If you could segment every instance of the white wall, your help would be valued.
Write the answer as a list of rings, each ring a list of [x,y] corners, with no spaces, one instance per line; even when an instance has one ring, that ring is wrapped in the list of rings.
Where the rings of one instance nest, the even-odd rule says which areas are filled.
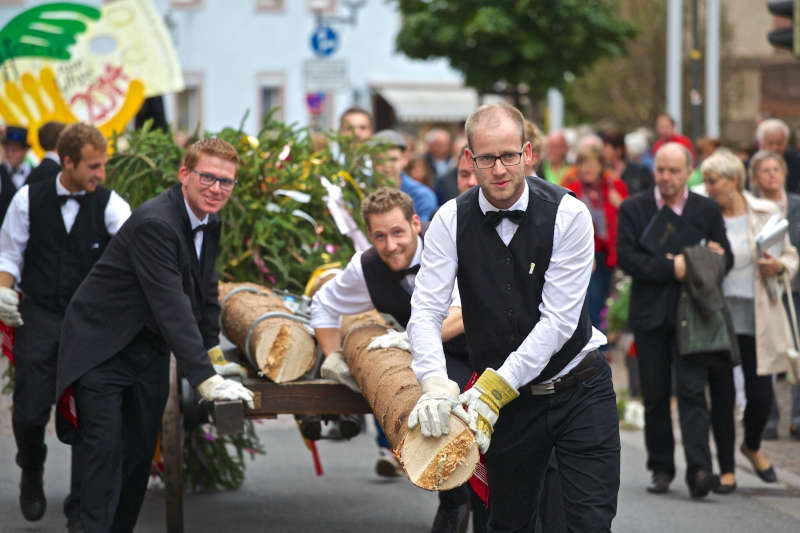
[[[258,106],[257,75],[262,72],[284,74],[284,120],[306,125],[309,117],[306,105],[303,75],[303,60],[314,57],[309,40],[316,20],[308,7],[308,0],[284,0],[283,11],[257,11],[256,0],[200,0],[197,7],[181,7],[168,0],[154,0],[157,10],[173,22],[171,30],[184,72],[203,73],[203,123],[207,129],[216,130],[226,126],[237,126],[248,107],[251,111],[245,127],[250,131],[258,130]],[[365,6],[357,13],[357,26],[333,24],[340,37],[340,49],[330,57],[347,61],[351,88],[334,94],[334,118],[354,103],[369,107],[368,86],[373,83],[460,84],[461,76],[447,66],[447,61],[413,61],[395,52],[394,40],[400,24],[400,16],[386,0],[367,0]],[[0,26],[24,8],[45,2],[34,0],[12,5],[0,4]],[[338,6],[337,15],[343,16],[348,14],[341,2],[334,0]],[[172,117],[172,97],[165,98],[168,116]],[[101,0],[77,0],[96,6],[102,4]],[[360,96],[360,101],[354,101],[354,92]]]

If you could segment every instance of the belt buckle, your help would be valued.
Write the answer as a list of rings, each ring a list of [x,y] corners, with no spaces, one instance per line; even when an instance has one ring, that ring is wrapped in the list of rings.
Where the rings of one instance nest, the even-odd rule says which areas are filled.
[[[530,385],[530,390],[531,394],[535,396],[540,395],[549,395],[555,393],[555,382],[549,382],[551,383],[540,384],[536,384]]]

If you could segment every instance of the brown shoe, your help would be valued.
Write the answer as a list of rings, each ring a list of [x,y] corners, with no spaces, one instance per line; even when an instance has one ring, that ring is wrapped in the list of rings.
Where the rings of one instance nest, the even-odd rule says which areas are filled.
[[[670,483],[674,477],[664,472],[655,472],[652,474],[651,483],[646,488],[647,491],[654,494],[663,494],[668,492]]]
[[[719,476],[710,472],[700,469],[695,472],[693,476],[687,478],[687,483],[691,498],[696,499],[702,498],[708,495],[709,492],[718,490],[720,483]]]

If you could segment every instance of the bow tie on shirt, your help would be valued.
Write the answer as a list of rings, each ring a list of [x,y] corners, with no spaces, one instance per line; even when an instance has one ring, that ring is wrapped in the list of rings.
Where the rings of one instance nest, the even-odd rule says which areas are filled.
[[[507,218],[518,225],[525,215],[525,211],[521,210],[499,210],[497,211],[487,211],[484,215],[484,223],[492,227],[496,227],[501,222],[503,218]]]
[[[88,195],[84,194],[80,195],[76,194],[59,194],[57,197],[59,205],[62,206],[70,199],[77,201],[81,206],[86,200]]]
[[[403,279],[410,274],[416,274],[419,270],[421,265],[419,263],[415,265],[408,268],[396,271],[392,271],[394,278],[399,281]]]
[[[191,230],[191,236],[194,238],[198,232],[203,231],[203,232],[207,230],[209,228],[209,224],[200,224]]]

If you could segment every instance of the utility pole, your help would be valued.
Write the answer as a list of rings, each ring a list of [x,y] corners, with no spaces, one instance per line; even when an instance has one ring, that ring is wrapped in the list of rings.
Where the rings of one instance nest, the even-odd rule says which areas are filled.
[[[668,0],[667,13],[667,50],[666,101],[667,112],[675,121],[678,132],[682,131],[682,101],[681,97],[682,85],[682,0]]]
[[[698,5],[698,0],[692,0],[692,48],[690,52],[691,68],[691,87],[690,91],[691,119],[691,140],[696,143],[700,136],[701,128],[701,108],[703,103],[703,99],[700,86],[701,70],[701,63],[702,55],[700,51],[699,34]]]
[[[720,120],[719,116],[720,100],[720,0],[707,0],[706,25],[706,42],[705,87],[706,91],[705,108],[705,127],[706,137],[720,138]]]

